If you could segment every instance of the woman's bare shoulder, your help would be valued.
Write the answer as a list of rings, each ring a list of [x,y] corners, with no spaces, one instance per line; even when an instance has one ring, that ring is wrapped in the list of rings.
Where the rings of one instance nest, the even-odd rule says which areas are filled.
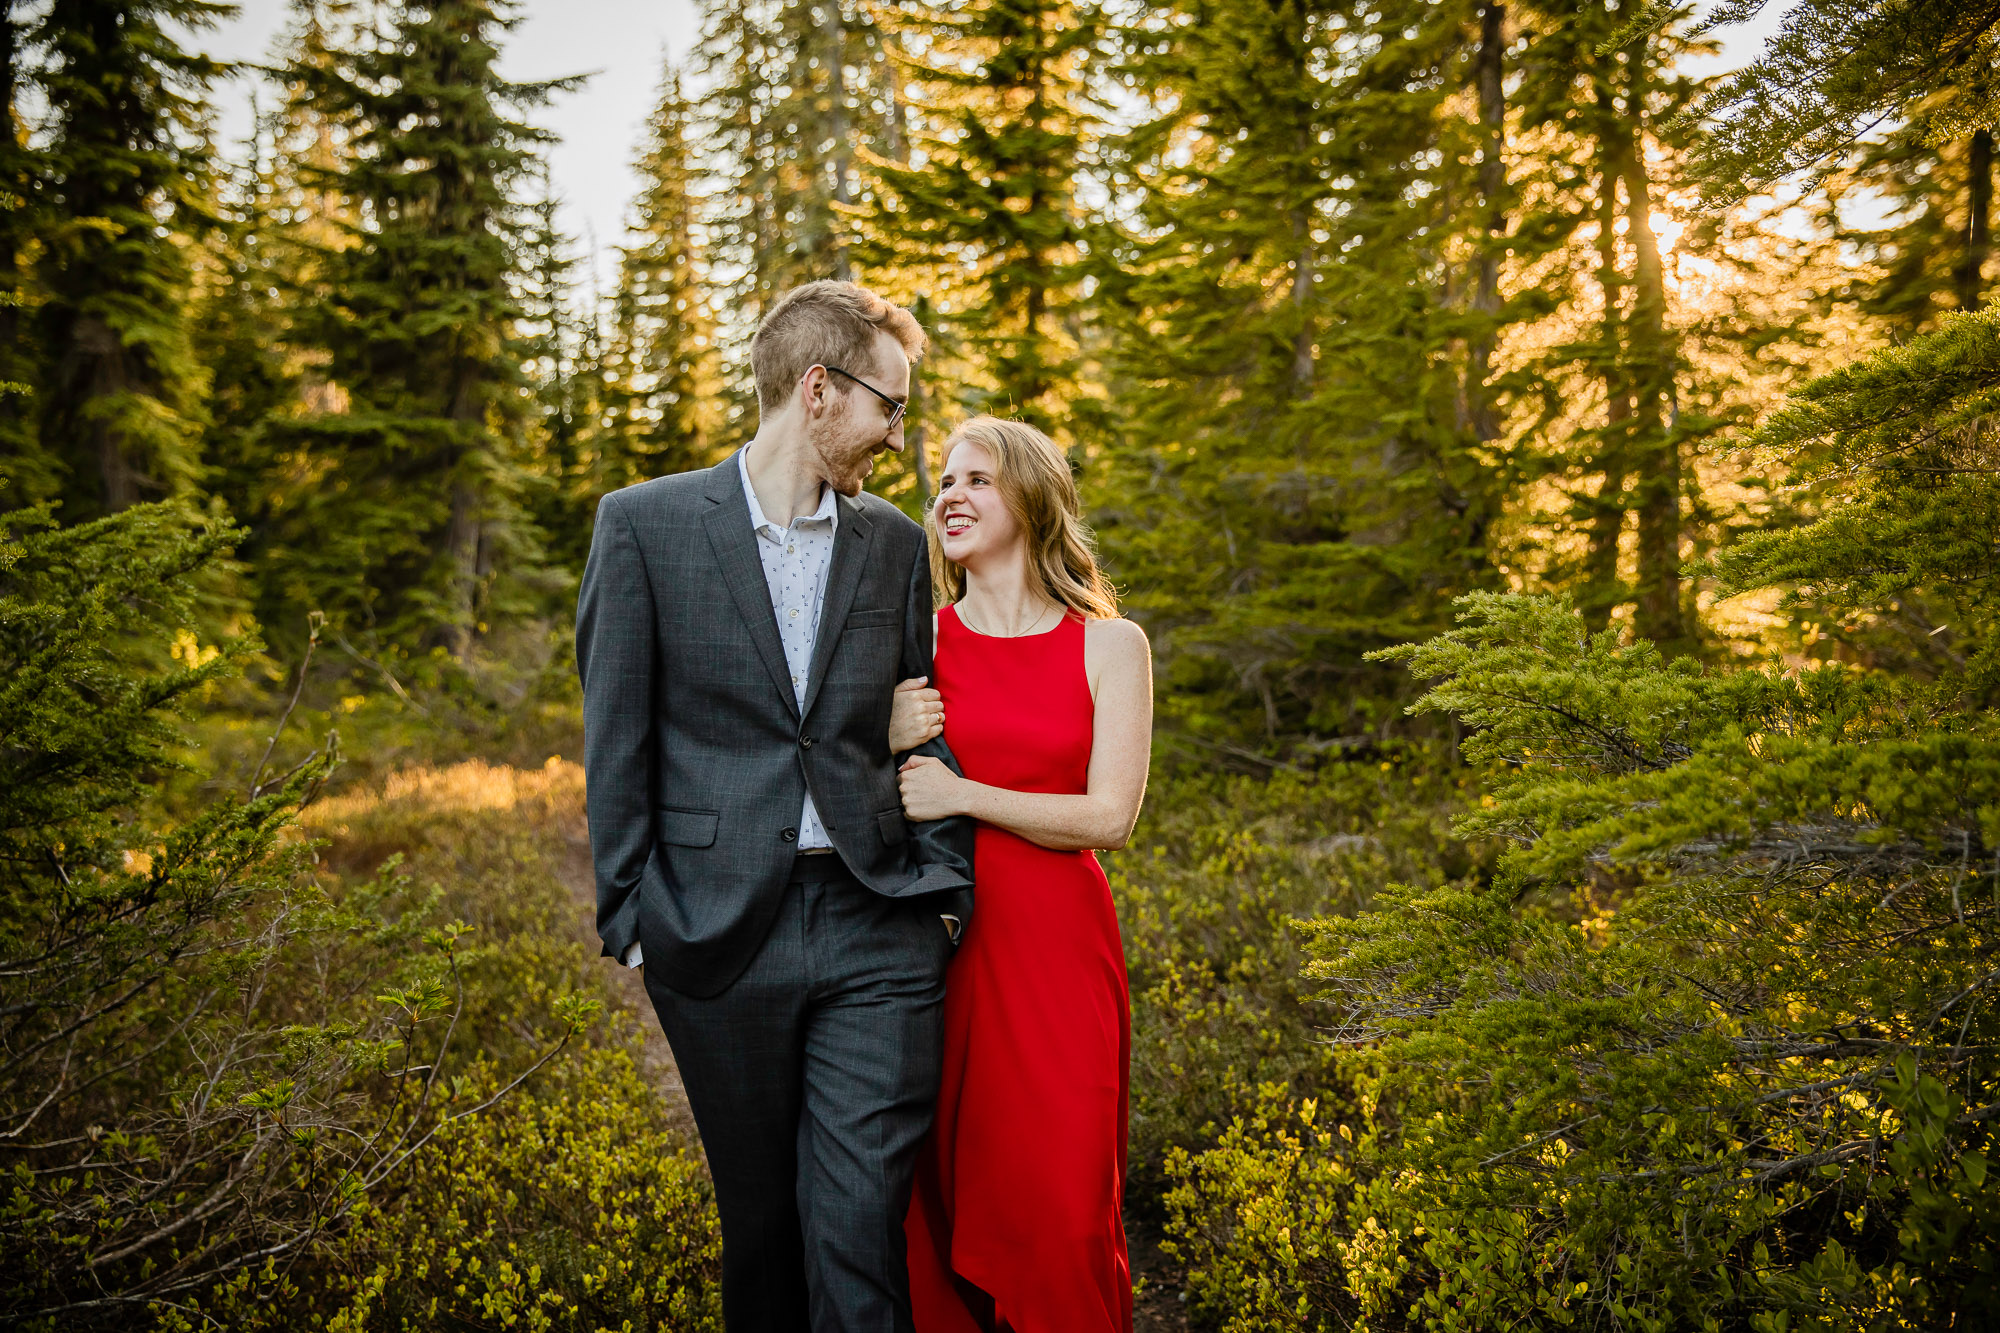
[[[1123,675],[1145,674],[1150,672],[1150,646],[1143,630],[1136,622],[1122,618],[1091,618],[1085,621],[1085,649],[1086,665],[1094,681],[1107,668]]]
[[[1093,642],[1115,652],[1143,651],[1148,649],[1148,640],[1143,629],[1135,621],[1121,617],[1108,618],[1092,617],[1085,622],[1087,644]]]

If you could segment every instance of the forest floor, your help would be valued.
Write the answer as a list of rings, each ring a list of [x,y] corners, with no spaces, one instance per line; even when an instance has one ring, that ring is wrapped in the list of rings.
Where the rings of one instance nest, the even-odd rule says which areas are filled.
[[[1189,1327],[1178,1272],[1171,1258],[1161,1251],[1155,1230],[1128,1216],[1127,1234],[1133,1278],[1139,1289],[1135,1297],[1134,1333],[1186,1333]],[[636,1017],[643,1036],[643,1069],[670,1108],[674,1122],[692,1142],[699,1140],[670,1046],[654,1018],[651,1004],[637,970],[611,967],[607,959],[605,967],[615,975],[611,982],[612,1002]],[[559,864],[561,881],[577,904],[576,922],[578,942],[595,953],[599,946],[594,923],[594,887],[586,827],[579,816],[564,811],[551,831],[559,837],[563,850]]]

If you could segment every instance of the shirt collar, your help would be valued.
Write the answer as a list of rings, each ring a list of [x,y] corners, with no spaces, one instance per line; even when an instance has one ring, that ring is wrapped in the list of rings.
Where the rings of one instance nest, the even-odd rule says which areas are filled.
[[[761,533],[767,530],[775,537],[784,533],[785,529],[771,520],[764,514],[748,475],[747,446],[737,452],[740,474],[753,531]],[[837,529],[838,508],[835,492],[822,482],[819,505],[814,513],[796,518],[794,524],[809,522],[826,522]]]

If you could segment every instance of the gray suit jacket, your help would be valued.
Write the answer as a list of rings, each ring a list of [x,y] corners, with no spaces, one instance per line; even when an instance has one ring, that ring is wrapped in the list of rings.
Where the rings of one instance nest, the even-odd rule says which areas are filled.
[[[970,920],[973,825],[963,818],[910,825],[904,817],[886,738],[893,687],[902,678],[932,674],[932,595],[923,530],[878,496],[843,497],[803,710],[797,704],[734,457],[712,469],[657,479],[609,494],[601,501],[578,604],[577,655],[584,696],[587,808],[604,954],[618,958],[637,939],[652,978],[696,997],[727,988],[757,951],[780,904],[797,849],[797,824],[807,788],[839,856],[867,887],[886,896],[937,894],[937,909]],[[941,740],[920,750],[953,763]]]

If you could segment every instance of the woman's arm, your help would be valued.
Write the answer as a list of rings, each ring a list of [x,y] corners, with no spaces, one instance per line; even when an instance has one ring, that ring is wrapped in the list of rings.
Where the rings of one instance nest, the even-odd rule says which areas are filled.
[[[940,691],[929,687],[929,677],[921,676],[901,681],[896,687],[892,699],[892,713],[889,734],[889,747],[892,755],[908,753],[943,732],[944,712]],[[937,641],[938,616],[932,612],[933,644]]]
[[[1133,621],[1093,620],[1086,625],[1085,664],[1095,700],[1093,746],[1085,795],[1065,795],[1017,792],[964,779],[933,759],[914,758],[902,766],[901,786],[907,817],[918,820],[966,814],[1054,850],[1117,849],[1128,843],[1142,801],[1149,763],[1152,707],[1149,646],[1142,630]]]
[[[905,754],[942,733],[944,725],[944,711],[940,692],[928,686],[928,677],[916,677],[898,683],[892,697],[892,711],[888,739],[889,750],[892,755]]]

